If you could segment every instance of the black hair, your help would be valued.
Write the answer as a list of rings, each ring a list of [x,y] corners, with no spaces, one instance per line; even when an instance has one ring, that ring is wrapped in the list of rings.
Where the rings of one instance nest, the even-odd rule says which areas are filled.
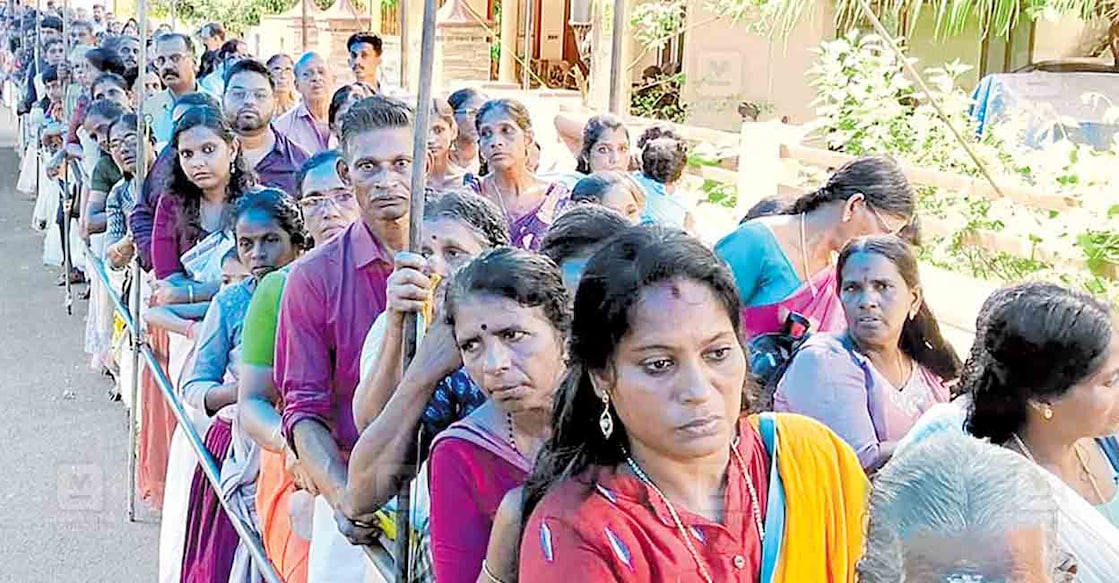
[[[93,29],[93,23],[88,20],[75,20],[70,23],[70,29],[71,31],[77,28],[82,28],[86,29],[92,33]]]
[[[629,137],[628,129],[619,118],[611,114],[600,114],[591,118],[584,127],[582,134],[582,147],[577,159],[576,173],[591,174],[590,161],[590,153],[605,132],[610,131],[622,130],[626,135],[627,141]]]
[[[415,125],[415,116],[413,108],[402,101],[380,95],[373,95],[358,102],[353,106],[343,120],[342,127],[341,145],[344,152],[353,139],[357,136],[373,130],[401,128],[413,129]]]
[[[53,38],[44,43],[43,48],[44,53],[51,47],[57,44],[64,45],[64,40],[57,38]]]
[[[168,42],[174,40],[178,40],[184,43],[188,54],[193,55],[194,53],[194,43],[190,36],[182,33],[174,32],[159,34],[154,39],[155,42]],[[130,23],[135,19],[130,19]]]
[[[291,58],[291,55],[284,53],[277,53],[268,58],[270,59],[264,64],[268,66],[274,67],[276,62],[283,58],[290,60],[292,67],[296,66],[295,65],[295,59]]]
[[[825,204],[837,201],[844,201],[857,194],[864,195],[868,205],[877,210],[899,217],[912,217],[915,213],[915,197],[914,192],[900,167],[893,160],[883,157],[864,157],[852,161],[837,169],[829,178],[826,184],[816,191],[804,195],[795,200],[788,210],[786,214],[798,214],[810,212]]]
[[[296,183],[296,192],[292,194],[297,201],[303,198],[303,183],[307,175],[312,171],[321,166],[328,165],[336,165],[341,156],[341,152],[336,149],[332,149],[318,152],[304,162],[298,173]]]
[[[42,79],[43,83],[57,82],[59,80],[58,75],[58,69],[56,65],[47,65],[43,70],[42,75]]]
[[[681,142],[685,141],[681,135],[669,126],[664,124],[656,124],[645,129],[638,139],[637,145],[638,149],[643,149],[651,141],[662,138],[669,138]]]
[[[126,92],[131,90],[131,87],[122,75],[110,72],[106,72],[98,76],[91,85],[91,88],[94,88],[105,83],[111,83],[115,85]]]
[[[455,91],[448,96],[447,101],[452,108],[457,112],[468,102],[472,100],[477,100],[486,101],[486,96],[476,89],[472,88],[464,88]]]
[[[610,413],[615,419],[614,429],[609,438],[605,438],[598,425],[603,405],[592,383],[591,374],[608,370],[612,365],[618,345],[631,331],[633,313],[645,290],[651,286],[675,280],[686,280],[705,286],[719,302],[737,337],[741,336],[739,295],[732,275],[724,263],[699,241],[681,231],[652,226],[639,226],[630,228],[611,240],[589,260],[574,299],[574,315],[570,335],[568,372],[557,393],[552,421],[552,435],[545,445],[525,486],[523,520],[527,521],[536,505],[553,485],[595,467],[614,467],[623,462],[629,447],[627,431],[610,404]],[[743,389],[743,411],[750,405],[745,396],[751,388],[751,376],[747,374]]]
[[[270,70],[264,64],[257,60],[247,58],[239,61],[234,64],[225,71],[224,78],[225,85],[228,86],[232,78],[238,74],[249,73],[254,73],[262,76],[267,80],[270,87],[274,91],[276,87],[276,82]]]
[[[623,187],[630,191],[640,203],[644,203],[646,196],[645,191],[627,173],[616,171],[593,173],[580,179],[572,189],[570,198],[572,202],[587,202],[597,204],[601,204],[606,194],[613,188],[619,186]]]
[[[200,30],[200,36],[205,33],[209,36],[221,36],[224,40],[226,34],[224,27],[221,23],[216,21],[205,24]]]
[[[172,109],[183,106],[195,107],[200,106],[207,106],[220,109],[220,103],[211,95],[201,91],[184,94],[177,98],[173,104]]]
[[[207,50],[201,55],[197,75],[200,77],[204,77],[214,72],[218,61],[217,51],[211,51]]]
[[[336,118],[343,105],[357,89],[366,89],[370,95],[376,93],[364,83],[359,82],[352,84],[344,85],[338,88],[332,96],[328,112],[328,118],[329,124],[333,129],[338,121]]]
[[[354,44],[370,44],[373,48],[375,53],[380,56],[383,52],[383,43],[381,38],[376,34],[365,32],[358,32],[349,37],[346,44],[347,52],[352,52]]]
[[[488,295],[512,300],[525,307],[540,307],[555,330],[564,338],[570,326],[570,314],[568,298],[558,267],[547,258],[524,250],[510,247],[500,247],[485,252],[466,265],[454,276],[447,289],[444,309],[446,322],[453,327],[459,304],[469,297],[477,295]]]
[[[63,30],[63,23],[60,17],[52,16],[45,16],[40,23],[40,27],[46,29],[52,29],[61,33]]]
[[[95,48],[85,52],[85,57],[94,68],[103,73],[115,73],[118,75],[123,75],[125,71],[126,67],[119,54],[115,51],[102,48]]]
[[[114,121],[125,114],[126,110],[119,104],[113,101],[106,99],[99,99],[92,102],[87,110],[86,117],[101,117],[110,121]]]
[[[955,352],[943,337],[936,319],[926,301],[921,301],[917,315],[904,323],[898,345],[900,350],[921,365],[946,381],[954,380],[960,375],[961,363]],[[918,262],[913,250],[905,241],[894,235],[875,235],[851,239],[841,251],[837,262],[836,275],[841,291],[843,283],[843,270],[847,262],[852,256],[862,253],[873,253],[888,259],[896,268],[908,287],[912,289],[920,286]]]
[[[541,241],[540,253],[546,256],[559,265],[573,258],[587,256],[594,253],[607,241],[616,235],[632,227],[622,216],[608,208],[597,205],[582,204],[571,207],[558,216]]]
[[[509,245],[510,240],[508,226],[501,211],[492,201],[475,193],[468,189],[460,189],[427,200],[424,209],[424,221],[448,218],[461,222],[483,238],[490,248]]]
[[[218,108],[202,106],[189,109],[176,123],[170,142],[176,162],[163,187],[164,196],[176,197],[180,208],[178,228],[180,232],[194,238],[202,233],[200,210],[202,192],[186,175],[179,162],[178,149],[180,136],[187,131],[199,127],[207,127],[227,144],[234,144],[237,134]],[[226,202],[233,206],[240,197],[254,189],[256,184],[256,175],[239,151],[232,161],[232,170],[227,189]],[[228,227],[231,218],[228,213],[223,219],[223,226]]]
[[[981,328],[961,381],[962,389],[972,397],[966,428],[970,433],[998,444],[1005,443],[1024,428],[1031,401],[1044,403],[1061,398],[1075,385],[1097,372],[1106,360],[1111,346],[1114,325],[1109,307],[1093,297],[1049,283],[1031,282],[1012,286],[1001,292],[997,301],[988,301],[980,315]]]
[[[747,212],[740,222],[741,224],[754,219],[769,216],[785,214],[790,204],[790,201],[780,196],[771,196],[760,200],[747,210]]]
[[[530,112],[524,104],[516,100],[508,98],[488,100],[480,107],[475,120],[475,126],[480,135],[481,127],[486,117],[494,113],[502,113],[513,121],[526,134],[527,147],[535,143],[533,138],[534,134]],[[480,156],[479,176],[485,176],[489,174],[488,162]]]
[[[446,100],[437,97],[432,100],[432,110],[433,122],[436,118],[441,120],[452,128],[455,127],[454,110]]]
[[[642,171],[644,175],[662,184],[671,184],[677,182],[681,177],[687,165],[688,146],[684,141],[669,137],[660,137],[647,142],[641,150]]]
[[[233,225],[245,214],[254,211],[262,211],[272,216],[280,227],[284,231],[290,236],[293,247],[301,250],[308,248],[310,241],[299,206],[293,198],[277,188],[264,188],[259,190],[248,192],[238,200],[234,208],[233,217]]]

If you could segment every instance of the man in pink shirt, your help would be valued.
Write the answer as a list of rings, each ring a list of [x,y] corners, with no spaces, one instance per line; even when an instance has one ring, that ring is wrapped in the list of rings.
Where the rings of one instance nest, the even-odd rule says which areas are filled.
[[[333,81],[331,72],[324,59],[313,51],[303,55],[294,67],[296,88],[302,97],[301,103],[278,118],[274,123],[275,130],[310,153],[314,154],[330,148],[329,108],[333,89]]]
[[[345,119],[338,175],[353,189],[361,209],[361,219],[324,245],[316,248],[291,269],[281,303],[276,340],[275,379],[283,398],[283,432],[321,494],[316,503],[314,532],[308,570],[308,581],[361,582],[366,564],[359,548],[347,545],[341,535],[354,542],[371,542],[376,533],[334,513],[347,481],[347,458],[358,437],[352,410],[353,396],[358,383],[360,355],[368,330],[386,305],[386,281],[393,268],[393,254],[407,248],[414,113],[406,103],[376,95],[356,104]]]

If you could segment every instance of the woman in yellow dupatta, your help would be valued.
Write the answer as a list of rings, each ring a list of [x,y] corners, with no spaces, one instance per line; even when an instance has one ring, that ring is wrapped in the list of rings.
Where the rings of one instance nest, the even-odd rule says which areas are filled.
[[[771,414],[743,416],[745,391],[752,386],[741,339],[738,294],[729,270],[699,242],[680,232],[637,226],[612,240],[590,260],[576,294],[570,348],[571,369],[557,395],[553,432],[525,489],[525,524],[520,547],[519,580],[545,583],[555,581],[675,581],[852,582],[862,549],[867,481],[852,450],[824,426],[803,416]]]

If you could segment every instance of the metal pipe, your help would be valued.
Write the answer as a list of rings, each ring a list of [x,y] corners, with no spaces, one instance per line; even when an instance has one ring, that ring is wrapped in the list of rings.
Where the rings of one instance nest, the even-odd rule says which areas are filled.
[[[609,110],[615,115],[621,116],[626,113],[623,102],[622,77],[623,72],[622,57],[625,22],[626,0],[613,0],[613,22],[610,73]]]
[[[433,106],[432,82],[435,53],[435,24],[438,7],[436,0],[424,0],[420,61],[420,75],[418,91],[417,117],[413,143],[413,161],[421,161],[427,158],[427,142]],[[406,483],[397,495],[398,506],[396,514],[397,534],[396,566],[397,581],[408,581],[411,573],[412,558],[411,553],[411,512],[410,485]],[[411,178],[411,197],[409,221],[409,251],[418,252],[421,245],[421,234],[425,196],[426,176],[422,164],[414,167]],[[416,353],[418,318],[416,314],[410,313],[405,318],[402,371],[407,369]]]
[[[129,388],[131,398],[128,410],[129,418],[129,440],[128,499],[128,517],[130,522],[135,521],[136,507],[138,440],[138,419],[140,371],[140,347],[143,341],[141,322],[141,290],[143,273],[137,256],[131,264],[130,310],[122,310],[129,330],[132,349]],[[135,81],[134,92],[138,99],[137,156],[134,180],[136,194],[140,195],[147,173],[147,162],[150,144],[147,138],[150,120],[145,111],[146,91],[143,72],[146,66],[148,49],[147,39],[149,32],[146,0],[138,0],[138,33],[139,39],[138,60],[140,73]],[[116,299],[116,295],[110,286],[110,295]]]

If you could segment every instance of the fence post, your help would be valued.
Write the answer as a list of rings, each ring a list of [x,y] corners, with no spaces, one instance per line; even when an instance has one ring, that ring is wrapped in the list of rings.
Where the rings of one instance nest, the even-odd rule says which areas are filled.
[[[747,122],[742,123],[739,146],[736,213],[739,217],[744,216],[747,210],[763,198],[775,196],[780,192],[778,186],[782,170],[780,154],[780,128],[776,122]]]

